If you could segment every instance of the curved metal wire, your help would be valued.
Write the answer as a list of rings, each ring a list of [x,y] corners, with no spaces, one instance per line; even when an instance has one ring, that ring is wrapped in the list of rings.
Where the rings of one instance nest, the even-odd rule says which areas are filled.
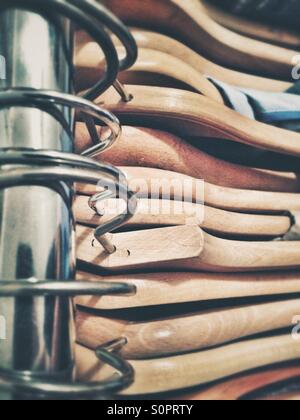
[[[75,159],[73,155],[70,160],[63,154],[56,152],[56,157],[60,157],[65,160],[64,166],[18,167],[20,168],[14,168],[4,172],[0,172],[0,188],[6,188],[23,185],[31,185],[37,183],[56,181],[68,182],[89,183],[98,186],[104,190],[109,190],[116,194],[127,203],[126,210],[122,213],[111,220],[98,227],[95,231],[95,238],[99,241],[100,237],[107,233],[117,229],[127,222],[135,213],[137,206],[137,199],[135,193],[129,190],[127,185],[116,179],[116,175],[120,176],[123,181],[124,174],[109,165],[97,163],[87,158],[77,157],[78,162],[82,159],[82,165],[76,168]],[[14,151],[15,161],[12,156],[6,161],[11,165],[20,163],[20,159],[24,160],[23,152],[18,152]],[[51,156],[48,160],[45,154],[42,157],[42,166],[48,161],[52,166],[54,161]],[[0,160],[3,166],[5,163],[5,156],[0,156]],[[39,159],[37,156],[34,160],[35,165],[39,165]],[[11,152],[7,151],[4,154],[8,157]],[[88,169],[84,168],[84,165],[89,165]]]
[[[97,43],[103,52],[107,65],[102,79],[84,94],[84,98],[90,100],[94,100],[115,83],[118,74],[120,70],[124,70],[130,67],[135,63],[138,53],[138,49],[135,39],[123,23],[106,8],[93,0],[69,0],[68,2],[63,0],[26,0],[26,4],[21,0],[2,0],[0,8],[7,8],[18,7],[49,14],[54,12],[59,13],[68,18],[84,29]],[[110,37],[107,32],[107,29],[114,33],[121,41],[126,51],[126,58],[119,60],[116,49]],[[123,92],[121,96],[126,97]]]
[[[1,0],[0,8],[10,8],[17,7],[28,10],[32,10],[41,13],[46,13],[48,15],[54,12],[60,14],[76,23],[84,29],[97,43],[103,52],[106,60],[107,65],[102,79],[98,82],[85,94],[85,98],[94,99],[100,95],[113,85],[117,77],[119,70],[119,62],[117,52],[111,39],[104,29],[92,19],[86,13],[70,3],[60,0],[26,0],[26,4],[23,0]]]
[[[100,185],[113,191],[116,190],[127,199],[127,211],[99,227],[95,235],[102,235],[122,225],[131,217],[137,205],[136,197],[128,189],[126,184],[122,184],[117,178],[124,180],[124,174],[112,166],[99,163],[84,157],[52,151],[17,150],[4,149],[0,155],[0,165],[14,165],[21,164],[25,166],[10,169],[4,172],[0,172],[0,188],[6,188],[15,186],[54,181],[73,182],[86,182],[99,185],[99,180],[101,176]],[[97,357],[103,362],[108,364],[119,373],[104,381],[93,383],[62,383],[48,377],[46,381],[29,372],[19,372],[0,369],[0,388],[8,391],[19,392],[40,397],[55,398],[83,398],[106,393],[117,393],[131,384],[134,379],[134,371],[130,364],[118,356],[110,352],[125,344],[124,340],[119,340],[112,345],[110,343],[108,349],[99,346],[96,352]],[[127,294],[136,292],[133,285],[123,284],[78,282],[40,281],[36,279],[28,279],[16,282],[0,281],[0,297],[46,296],[44,295],[63,296]]]
[[[32,395],[41,398],[44,396],[48,398],[81,399],[102,394],[116,394],[133,383],[134,379],[134,371],[132,367],[128,362],[112,352],[118,350],[127,343],[126,339],[120,339],[103,346],[98,347],[96,354],[99,360],[115,369],[118,372],[110,378],[103,381],[84,383],[64,383],[52,381],[47,376],[47,382],[37,375],[27,372],[8,371],[4,369],[0,369],[0,389],[13,392],[21,392],[25,394]]]
[[[81,182],[95,184],[111,194],[117,194],[126,201],[127,205],[125,212],[97,228],[94,235],[101,242],[107,242],[103,235],[121,226],[134,214],[137,206],[137,200],[133,192],[128,189],[125,175],[112,166],[95,162],[85,157],[93,155],[107,149],[120,137],[121,131],[120,123],[114,115],[91,103],[86,99],[95,99],[113,84],[124,100],[130,100],[129,96],[116,80],[119,71],[129,68],[137,59],[137,47],[134,39],[124,25],[102,5],[92,0],[25,0],[1,0],[0,9],[17,7],[50,16],[54,14],[62,15],[74,22],[89,34],[98,44],[105,56],[107,67],[101,80],[96,84],[81,98],[59,92],[19,88],[0,91],[0,107],[18,106],[35,107],[51,114],[61,122],[68,135],[72,135],[58,106],[65,106],[78,109],[85,114],[86,124],[95,146],[84,152],[84,157],[54,151],[0,148],[0,165],[22,165],[22,167],[12,167],[5,172],[0,172],[0,188],[24,185],[44,184],[50,187],[52,182]],[[29,372],[10,371],[0,368],[0,388],[14,392],[49,398],[83,398],[101,394],[116,393],[130,385],[134,379],[134,371],[130,364],[111,352],[117,350],[127,343],[123,338],[96,350],[97,358],[114,368],[119,373],[104,381],[93,383],[65,383],[57,382],[57,377],[42,376]],[[0,297],[65,296],[127,294],[135,292],[135,286],[121,283],[90,282],[44,281],[32,278],[12,282],[8,281],[0,281]],[[112,31],[124,45],[126,52],[126,58],[120,60],[107,30]],[[95,123],[98,119],[110,128],[110,135],[102,141],[98,135]]]
[[[95,132],[97,137],[92,139],[93,143],[97,143],[92,147],[84,152],[87,155],[100,153],[110,148],[121,136],[121,126],[117,117],[110,112],[83,98],[78,97],[74,95],[48,90],[39,90],[24,88],[13,88],[5,90],[0,90],[0,107],[17,106],[35,107],[47,111],[47,107],[55,105],[59,105],[77,109],[82,113],[92,118],[95,126],[96,120],[103,122],[111,131],[105,139],[101,139],[98,135],[95,127]]]
[[[138,48],[135,39],[131,33],[121,20],[111,12],[102,4],[93,0],[69,0],[72,4],[76,4],[80,9],[84,10],[91,16],[95,18],[100,20],[112,33],[114,33],[124,46],[126,52],[126,56],[119,61],[119,65],[120,71],[126,70],[134,65],[137,59],[138,55]]]

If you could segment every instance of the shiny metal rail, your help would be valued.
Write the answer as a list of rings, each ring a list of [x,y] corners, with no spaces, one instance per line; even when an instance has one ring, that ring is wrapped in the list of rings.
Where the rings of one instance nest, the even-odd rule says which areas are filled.
[[[58,192],[43,185],[18,186],[0,191],[0,279],[14,281],[34,277],[46,280],[74,280],[75,273],[74,229],[71,208],[73,192],[71,184],[64,183],[65,200]],[[39,296],[0,299],[0,314],[5,321],[5,339],[0,340],[0,367],[7,370],[28,371],[41,374],[47,373],[64,380],[71,380],[73,375],[74,356],[73,351],[74,334],[73,327],[73,311],[71,299],[67,297]],[[71,93],[73,89],[72,84],[71,62],[73,37],[70,23],[63,19],[57,20],[24,10],[9,9],[0,11],[0,23],[2,35],[0,39],[0,53],[6,60],[6,80],[1,80],[1,89],[18,87],[38,89],[50,89]],[[72,139],[58,120],[42,110],[19,106],[0,108],[0,148],[42,149],[69,152],[74,151]],[[61,110],[71,132],[73,125],[73,112],[63,106]],[[14,398],[13,391],[10,395],[2,393],[2,399]],[[11,166],[3,165],[0,170],[7,171]]]

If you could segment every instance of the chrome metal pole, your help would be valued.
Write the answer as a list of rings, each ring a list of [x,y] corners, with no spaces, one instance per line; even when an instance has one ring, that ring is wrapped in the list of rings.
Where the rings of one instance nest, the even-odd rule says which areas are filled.
[[[0,191],[0,280],[11,281],[34,277],[43,280],[73,280],[75,275],[74,229],[71,210],[72,198],[72,186],[57,182],[58,185],[20,186]],[[6,298],[0,299],[1,332],[0,337],[0,368],[31,372],[44,379],[71,380],[73,373],[73,345],[74,341],[72,300],[67,297],[34,297]],[[16,87],[59,90],[63,92],[72,93],[72,71],[71,64],[73,35],[68,21],[54,16],[44,16],[28,11],[12,9],[0,12],[0,56],[4,58],[6,66],[6,80],[0,80],[0,88]],[[12,107],[7,109],[0,109],[0,149],[11,148],[40,149],[73,152],[72,139],[67,135],[59,121],[51,115],[38,109],[18,107]],[[62,109],[69,126],[73,130],[73,116],[71,111]],[[0,399],[14,399],[15,395],[1,393]],[[56,187],[64,191],[67,200],[63,199]],[[0,170],[9,170],[8,166],[2,166]]]

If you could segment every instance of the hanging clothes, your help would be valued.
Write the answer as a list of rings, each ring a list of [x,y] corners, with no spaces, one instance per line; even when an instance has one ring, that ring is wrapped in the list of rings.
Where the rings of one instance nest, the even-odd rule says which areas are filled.
[[[265,123],[275,125],[282,128],[298,132],[300,132],[300,84],[296,84],[286,92],[280,93],[275,93],[243,88],[239,88],[233,87],[227,84],[211,78],[208,78],[219,90],[227,106],[247,117]]]

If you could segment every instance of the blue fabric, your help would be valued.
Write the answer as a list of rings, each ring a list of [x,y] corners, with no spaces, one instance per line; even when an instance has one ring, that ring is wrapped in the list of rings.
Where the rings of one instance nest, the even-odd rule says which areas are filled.
[[[279,93],[275,93],[243,88],[237,88],[211,78],[209,79],[218,89],[222,95],[226,105],[243,115],[249,118],[257,120],[261,122],[278,126],[290,130],[300,132],[300,94],[299,84],[297,84],[287,92]]]

